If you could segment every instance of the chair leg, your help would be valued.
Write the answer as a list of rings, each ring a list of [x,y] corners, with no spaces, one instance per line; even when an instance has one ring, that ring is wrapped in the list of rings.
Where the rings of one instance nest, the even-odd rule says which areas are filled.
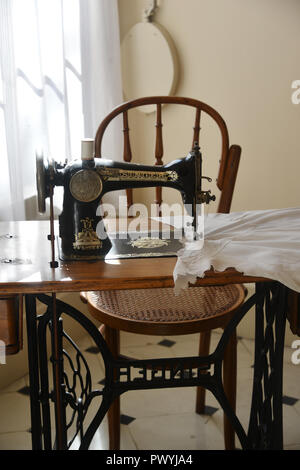
[[[209,353],[210,344],[211,336],[211,330],[207,331],[200,334],[199,352],[199,356],[207,356]],[[206,392],[205,388],[199,386],[198,388],[197,386],[196,399],[196,413],[201,414],[203,414],[205,410],[205,396]]]
[[[108,419],[109,439],[109,450],[120,450],[120,397],[117,397],[112,404],[109,409],[107,415]],[[120,331],[109,327],[106,324],[105,329],[105,339],[109,349],[114,357],[118,357],[120,353]]]
[[[235,413],[236,407],[236,397],[237,375],[237,342],[236,329],[232,334],[224,354],[223,373],[223,378],[224,390],[230,404]],[[233,428],[229,420],[224,413],[224,432],[225,450],[235,450],[235,433]]]

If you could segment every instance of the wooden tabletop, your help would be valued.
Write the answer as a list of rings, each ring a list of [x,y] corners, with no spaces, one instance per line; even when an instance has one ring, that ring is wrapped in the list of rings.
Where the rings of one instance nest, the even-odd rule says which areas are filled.
[[[173,272],[177,257],[128,259],[87,261],[59,261],[58,268],[51,268],[49,263],[51,259],[51,244],[47,237],[49,233],[49,221],[23,221],[21,222],[0,222],[0,294],[15,293],[63,292],[97,290],[128,289],[132,288],[173,287]],[[222,273],[207,272],[205,278],[198,280],[197,285],[218,285],[234,283],[245,283],[263,281],[263,278],[244,276],[233,269],[229,269]],[[57,225],[55,232],[59,233]]]

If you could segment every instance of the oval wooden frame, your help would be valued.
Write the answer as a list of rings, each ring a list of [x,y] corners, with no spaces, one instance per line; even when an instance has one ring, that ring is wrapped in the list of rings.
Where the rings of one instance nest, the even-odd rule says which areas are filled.
[[[173,66],[173,73],[172,80],[168,87],[164,91],[163,88],[159,94],[163,94],[166,96],[170,96],[174,94],[178,83],[179,75],[179,64],[177,52],[173,40],[168,32],[164,27],[157,23],[151,22],[141,22],[135,24],[128,32],[124,38],[122,42],[121,50],[122,60],[123,89],[123,92],[126,100],[131,100],[139,97],[136,96],[129,96],[128,91],[127,93],[125,87],[124,72],[124,68],[123,64],[125,60],[123,57],[123,53],[125,43],[127,39],[133,32],[137,25],[147,25],[146,28],[152,27],[156,29],[155,33],[160,35],[165,42],[167,47],[169,48],[170,55]],[[138,108],[139,111],[145,114],[149,114],[153,113],[157,108],[153,105],[149,105],[144,107]],[[141,95],[146,96],[156,94],[149,90],[145,90]],[[160,70],[159,72],[162,77],[164,77]]]

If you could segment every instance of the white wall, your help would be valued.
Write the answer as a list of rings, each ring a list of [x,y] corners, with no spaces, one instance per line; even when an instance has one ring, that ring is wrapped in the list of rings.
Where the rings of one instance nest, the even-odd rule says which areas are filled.
[[[180,67],[180,76],[176,95],[196,98],[208,103],[219,111],[228,125],[230,142],[242,145],[242,157],[232,210],[243,210],[277,208],[299,205],[300,197],[299,181],[300,159],[300,105],[292,104],[291,97],[291,82],[299,77],[300,5],[299,0],[160,0],[155,20],[167,29],[176,45]],[[171,148],[165,157],[166,162],[176,156],[183,156],[190,148],[192,121],[180,125],[177,111],[165,107],[163,114],[166,148]],[[132,0],[119,0],[121,39],[136,22],[141,21],[143,8],[149,5],[150,1]],[[148,131],[134,135],[133,147],[149,162],[153,161],[153,145],[148,146],[153,135],[154,115],[146,117],[139,113],[137,118],[133,116],[131,129],[139,119],[139,127],[146,124]],[[206,174],[213,175],[216,171],[217,152],[207,155],[204,143],[212,146],[217,151],[216,136],[212,131],[207,135],[203,126],[202,148],[205,160]],[[187,141],[183,141],[181,128],[190,130]],[[176,132],[167,132],[168,123],[175,126]]]
[[[291,103],[292,81],[300,78],[299,61],[300,27],[300,2],[295,0],[161,0],[154,20],[167,29],[176,46],[179,62],[179,81],[175,95],[195,98],[206,102],[219,111],[227,123],[231,144],[239,144],[242,148],[241,162],[232,207],[233,211],[290,207],[299,206],[300,202],[299,176],[300,172],[300,105]],[[166,106],[163,111],[165,155],[164,162],[183,156],[189,151],[191,145],[193,118],[188,113],[180,114],[170,106]],[[129,125],[131,129],[133,153],[139,156],[138,162],[154,163],[154,136],[155,114],[148,116],[132,111]],[[220,152],[220,142],[219,135],[208,122],[203,122],[201,144],[204,160],[204,173],[215,178]],[[119,0],[121,40],[134,24],[142,20],[143,9],[152,3],[146,0]],[[241,324],[239,334],[253,338],[253,315],[249,314]],[[153,200],[153,189],[138,193],[136,200],[143,200],[148,203]],[[165,202],[180,201],[175,191],[169,191],[163,198]],[[212,204],[207,210],[214,212],[216,207]],[[286,344],[291,344],[291,337],[289,333]],[[152,74],[159,74],[161,70],[154,70]]]

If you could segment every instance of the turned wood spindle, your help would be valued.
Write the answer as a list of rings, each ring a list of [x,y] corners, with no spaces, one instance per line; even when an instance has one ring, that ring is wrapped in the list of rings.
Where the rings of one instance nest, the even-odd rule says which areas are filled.
[[[195,142],[199,142],[197,143],[200,144],[200,129],[201,131],[200,123],[201,111],[200,107],[197,107],[196,110],[195,121],[193,129],[194,130],[193,135],[192,149],[194,148]]]
[[[163,165],[162,156],[163,158],[163,146],[162,127],[163,127],[161,115],[161,103],[157,103],[156,123],[155,125],[156,129],[156,133],[155,156],[155,165]],[[157,210],[158,216],[161,216],[161,212],[160,207],[162,203],[162,188],[160,187],[156,187],[156,198],[155,203],[157,206]]]
[[[123,154],[123,158],[125,162],[131,162],[132,158],[131,146],[130,141],[129,133],[128,116],[128,112],[126,109],[123,113],[123,133],[124,139]],[[133,203],[133,192],[131,188],[127,189],[126,188],[127,202],[127,209],[129,210]]]

